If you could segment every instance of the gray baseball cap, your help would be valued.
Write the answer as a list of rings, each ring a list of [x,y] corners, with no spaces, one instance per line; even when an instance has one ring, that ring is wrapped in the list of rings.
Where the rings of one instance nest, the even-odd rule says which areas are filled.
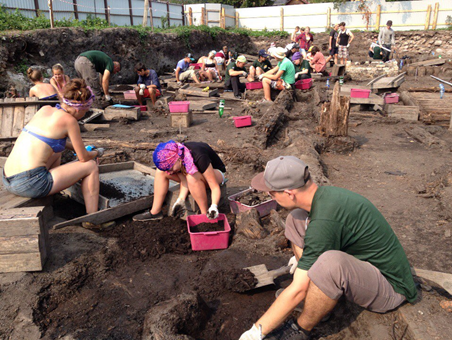
[[[283,191],[287,189],[296,189],[304,186],[309,177],[309,173],[307,172],[308,166],[301,160],[293,156],[280,156],[268,162],[264,172],[260,173],[253,178],[250,185],[256,190],[265,192],[274,191]]]

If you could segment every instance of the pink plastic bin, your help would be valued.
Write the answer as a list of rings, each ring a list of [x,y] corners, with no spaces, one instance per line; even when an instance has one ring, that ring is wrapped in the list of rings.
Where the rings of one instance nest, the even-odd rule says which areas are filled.
[[[233,117],[235,126],[236,127],[238,128],[243,127],[251,126],[252,124],[251,116],[247,115],[245,116]]]
[[[352,87],[350,97],[355,98],[369,98],[371,91],[372,90],[364,89],[353,89]]]
[[[124,98],[127,99],[137,99],[136,94],[134,90],[129,90],[122,93],[124,94]]]
[[[142,106],[138,105],[134,105],[134,107],[140,108],[141,111],[144,112],[142,111],[147,111],[147,106],[145,105],[140,105]]]
[[[193,66],[195,70],[197,69],[201,69],[202,65],[202,63],[191,63],[190,66]]]
[[[169,105],[169,109],[171,113],[184,113],[189,112],[190,101],[177,101],[175,102],[171,102],[167,105]]]
[[[385,96],[384,99],[386,104],[398,103],[399,101],[399,95],[397,93],[393,93]]]
[[[298,89],[306,90],[311,88],[313,83],[312,77],[308,79],[304,79],[300,80],[295,83],[295,88]]]
[[[187,217],[187,223],[188,231],[190,235],[190,239],[192,247],[192,250],[197,251],[207,250],[226,249],[229,243],[229,236],[231,229],[227,219],[226,215],[220,213],[218,218],[213,220],[208,219],[206,215],[192,215]],[[191,232],[191,227],[195,226],[201,223],[216,223],[219,221],[224,221],[224,231],[200,232],[199,233]]]
[[[262,82],[258,81],[254,82],[246,83],[246,88],[247,90],[262,89],[263,87],[263,86]]]
[[[261,217],[268,215],[272,209],[277,209],[277,202],[271,199],[258,205],[250,206],[243,204],[235,200],[238,196],[252,192],[254,190],[250,187],[249,189],[242,191],[228,197],[229,202],[232,213],[236,214],[247,211],[253,208],[257,209],[260,216]]]

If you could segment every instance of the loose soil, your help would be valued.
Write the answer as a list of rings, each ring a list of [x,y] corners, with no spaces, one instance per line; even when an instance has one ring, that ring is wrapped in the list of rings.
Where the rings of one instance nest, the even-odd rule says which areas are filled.
[[[102,182],[101,180],[100,185],[99,194],[104,197],[114,199],[124,199],[125,195],[124,193],[119,190],[114,186],[108,183]]]
[[[245,205],[250,206],[255,206],[267,201],[271,200],[271,197],[266,193],[255,191],[250,193],[249,193],[238,196],[235,200]]]
[[[221,220],[215,223],[201,223],[190,227],[190,231],[194,233],[201,233],[219,231],[225,231],[224,222],[225,221]]]

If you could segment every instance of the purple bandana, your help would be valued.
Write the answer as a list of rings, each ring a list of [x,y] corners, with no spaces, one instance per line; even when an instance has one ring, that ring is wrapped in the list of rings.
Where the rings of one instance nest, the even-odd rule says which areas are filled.
[[[195,174],[198,170],[194,163],[190,150],[183,145],[172,140],[171,140],[166,143],[160,143],[157,147],[153,154],[153,159],[154,163],[159,170],[166,171],[170,171],[176,162],[181,159],[187,173],[191,175]]]
[[[71,100],[64,97],[62,98],[62,102],[67,105],[71,107],[78,108],[76,109],[88,110],[91,106],[94,100],[95,96],[91,88],[91,87],[88,86],[87,89],[90,91],[91,95],[89,99],[84,102],[76,101]]]

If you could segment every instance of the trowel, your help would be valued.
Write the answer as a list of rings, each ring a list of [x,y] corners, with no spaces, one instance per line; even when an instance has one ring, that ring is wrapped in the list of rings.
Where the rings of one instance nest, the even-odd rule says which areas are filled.
[[[438,284],[443,288],[450,294],[452,295],[452,274],[445,273],[433,271],[425,270],[417,268],[411,268],[411,274],[423,278]]]
[[[251,271],[258,282],[253,289],[269,285],[274,285],[274,279],[281,276],[290,273],[290,266],[284,266],[274,270],[269,271],[264,263],[259,265],[253,266],[245,268],[243,269]]]

